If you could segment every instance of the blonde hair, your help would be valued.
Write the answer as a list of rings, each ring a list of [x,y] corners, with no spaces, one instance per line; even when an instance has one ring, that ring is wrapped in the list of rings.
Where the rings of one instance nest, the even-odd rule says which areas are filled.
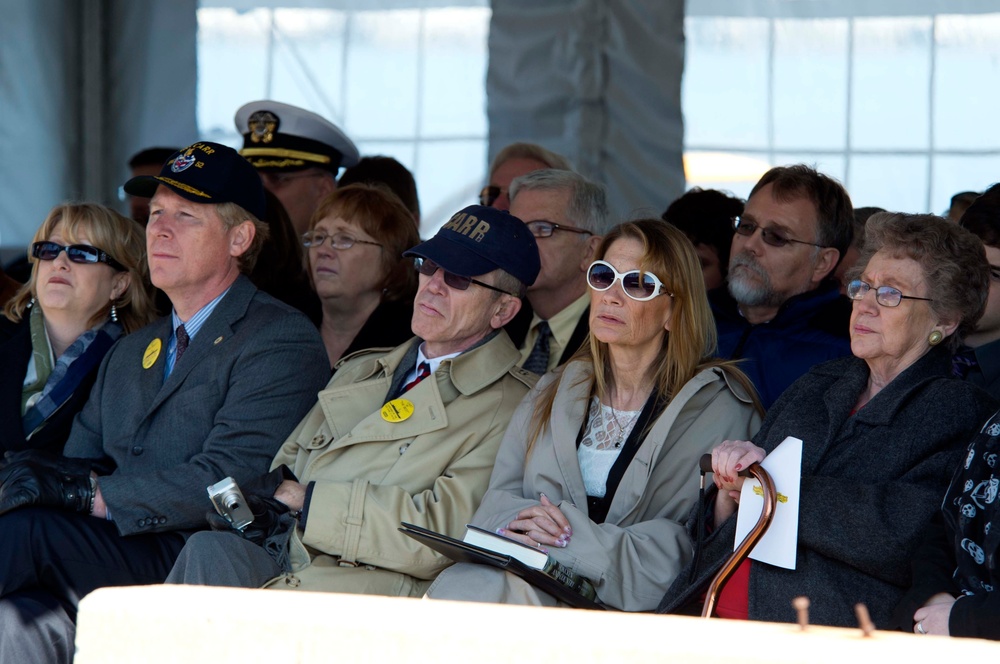
[[[599,246],[595,258],[602,259],[614,242],[623,238],[639,241],[643,247],[640,270],[656,275],[673,296],[670,332],[664,332],[657,361],[648,371],[660,399],[668,403],[682,386],[703,370],[717,366],[733,377],[751,396],[758,410],[762,411],[751,383],[733,362],[713,358],[717,345],[716,327],[707,298],[702,270],[694,246],[682,231],[660,219],[644,219],[622,223],[608,233]],[[608,345],[591,335],[568,362],[588,362],[593,366],[592,393],[603,400],[610,395],[614,381]],[[556,392],[563,376],[558,377],[542,390],[530,423],[529,451],[545,429],[551,416]]]
[[[144,232],[138,223],[104,206],[91,203],[64,203],[53,208],[35,234],[32,243],[49,240],[58,225],[65,242],[76,243],[83,232],[93,245],[104,251],[125,268],[130,277],[129,284],[125,291],[117,300],[108,302],[88,323],[92,326],[107,318],[112,304],[116,306],[117,317],[126,333],[132,332],[151,322],[155,315],[152,293],[148,280]],[[14,323],[22,320],[29,303],[37,294],[37,275],[39,259],[32,256],[29,247],[28,258],[32,266],[30,279],[4,307],[4,315]]]

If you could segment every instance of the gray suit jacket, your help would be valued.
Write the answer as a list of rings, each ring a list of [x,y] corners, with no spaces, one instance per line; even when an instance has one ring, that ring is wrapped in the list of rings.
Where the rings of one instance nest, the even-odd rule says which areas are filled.
[[[100,490],[122,535],[203,528],[206,510],[211,509],[205,487],[231,475],[240,484],[265,473],[283,441],[313,403],[330,374],[329,363],[317,331],[305,316],[258,290],[242,275],[209,317],[167,380],[163,380],[167,343],[172,332],[170,316],[121,339],[106,355],[90,398],[75,421],[65,449],[66,457],[109,458],[115,470],[99,480]],[[162,348],[152,365],[144,369],[144,355],[157,338]]]
[[[788,622],[796,619],[790,600],[799,595],[811,597],[810,623],[843,626],[855,626],[854,603],[865,602],[876,625],[884,625],[910,580],[910,559],[920,541],[921,532],[938,508],[963,448],[994,409],[995,401],[979,388],[950,377],[950,355],[941,347],[931,350],[889,384],[855,415],[850,414],[869,377],[868,365],[853,356],[820,364],[793,384],[774,404],[753,442],[771,452],[788,434],[803,439],[802,474],[796,570],[792,571],[757,562],[752,563],[749,585],[749,619]],[[675,612],[700,600],[701,593],[732,550],[735,533],[735,515],[706,536],[694,583],[690,583],[690,566],[679,574],[659,606],[659,612]]]

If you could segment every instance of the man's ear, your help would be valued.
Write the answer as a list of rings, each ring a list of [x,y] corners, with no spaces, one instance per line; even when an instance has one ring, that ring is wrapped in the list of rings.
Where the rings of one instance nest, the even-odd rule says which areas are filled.
[[[814,286],[818,286],[826,277],[832,274],[838,263],[840,256],[840,252],[836,248],[828,247],[820,248],[815,264],[812,279]]]
[[[586,272],[596,255],[597,250],[604,237],[595,235],[594,236],[590,236],[586,243],[586,250],[581,259],[580,268],[581,272]]]
[[[256,234],[256,227],[251,220],[245,220],[230,230],[229,235],[229,252],[231,256],[238,257],[244,254],[250,247]]]
[[[503,327],[514,318],[521,308],[522,304],[521,299],[509,294],[504,294],[493,304],[494,312],[490,320],[490,324],[493,329],[499,329]]]
[[[326,176],[315,179],[318,181],[317,188],[321,194],[320,198],[324,198],[333,192],[337,189],[337,182],[334,177]]]

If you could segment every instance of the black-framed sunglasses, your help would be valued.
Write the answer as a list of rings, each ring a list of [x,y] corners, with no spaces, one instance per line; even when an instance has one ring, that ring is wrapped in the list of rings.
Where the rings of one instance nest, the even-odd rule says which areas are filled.
[[[481,205],[487,207],[492,206],[502,193],[506,193],[507,189],[494,185],[486,185],[481,191],[479,195],[479,200]]]
[[[594,235],[591,231],[574,227],[557,224],[553,222],[542,220],[527,222],[526,225],[535,238],[544,238],[551,237],[555,231],[564,231],[588,235]]]
[[[875,295],[876,301],[879,305],[887,307],[897,307],[903,299],[927,301],[934,301],[930,298],[927,298],[904,295],[899,289],[889,286],[874,287],[866,282],[857,279],[850,282],[847,287],[847,296],[853,300],[861,300],[871,290],[875,290]]]
[[[592,263],[588,269],[587,276],[588,285],[595,291],[606,291],[612,287],[616,281],[621,281],[622,289],[626,296],[637,301],[649,301],[660,295],[665,294],[674,297],[673,293],[668,292],[665,286],[656,275],[647,271],[633,270],[621,273],[610,264],[602,260],[597,260]]]
[[[104,263],[119,271],[127,271],[126,268],[101,249],[87,244],[75,244],[66,246],[50,241],[42,241],[32,244],[32,256],[40,260],[49,261],[55,260],[62,251],[66,252],[68,259],[72,262],[82,264]]]
[[[766,229],[754,222],[743,219],[739,216],[731,218],[734,225],[735,232],[740,235],[747,237],[751,237],[759,227],[761,231],[761,236],[764,243],[776,247],[783,247],[790,243],[801,244],[818,247],[825,247],[825,245],[809,242],[787,237],[781,233],[770,229]]]
[[[356,244],[365,244],[379,247],[383,246],[375,242],[359,239],[345,233],[335,233],[331,235],[320,231],[311,231],[303,233],[301,237],[303,245],[308,248],[316,247],[320,247],[329,239],[330,244],[334,249],[343,250],[349,249]]]
[[[468,289],[471,284],[475,284],[488,289],[515,297],[519,296],[470,277],[455,274],[446,270],[432,260],[424,258],[418,257],[414,259],[415,267],[418,273],[429,277],[433,276],[440,268],[442,270],[444,283],[451,288],[464,291]]]

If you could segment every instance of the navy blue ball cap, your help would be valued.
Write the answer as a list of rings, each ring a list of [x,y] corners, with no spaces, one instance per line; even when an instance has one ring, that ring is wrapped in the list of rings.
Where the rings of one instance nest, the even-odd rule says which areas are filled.
[[[181,196],[196,203],[211,204],[230,202],[237,204],[261,220],[265,218],[265,197],[263,184],[255,168],[235,150],[222,144],[202,141],[181,150],[168,159],[157,176],[141,176],[130,179],[124,185],[125,191],[132,195],[151,198],[159,185],[165,185]]]
[[[482,275],[497,269],[502,269],[518,279],[526,286],[533,284],[540,270],[540,262],[536,240],[523,221],[506,211],[477,205],[471,205],[456,213],[437,233],[434,237],[404,252],[403,256],[415,256],[430,259],[448,271],[461,276],[472,277]]]

